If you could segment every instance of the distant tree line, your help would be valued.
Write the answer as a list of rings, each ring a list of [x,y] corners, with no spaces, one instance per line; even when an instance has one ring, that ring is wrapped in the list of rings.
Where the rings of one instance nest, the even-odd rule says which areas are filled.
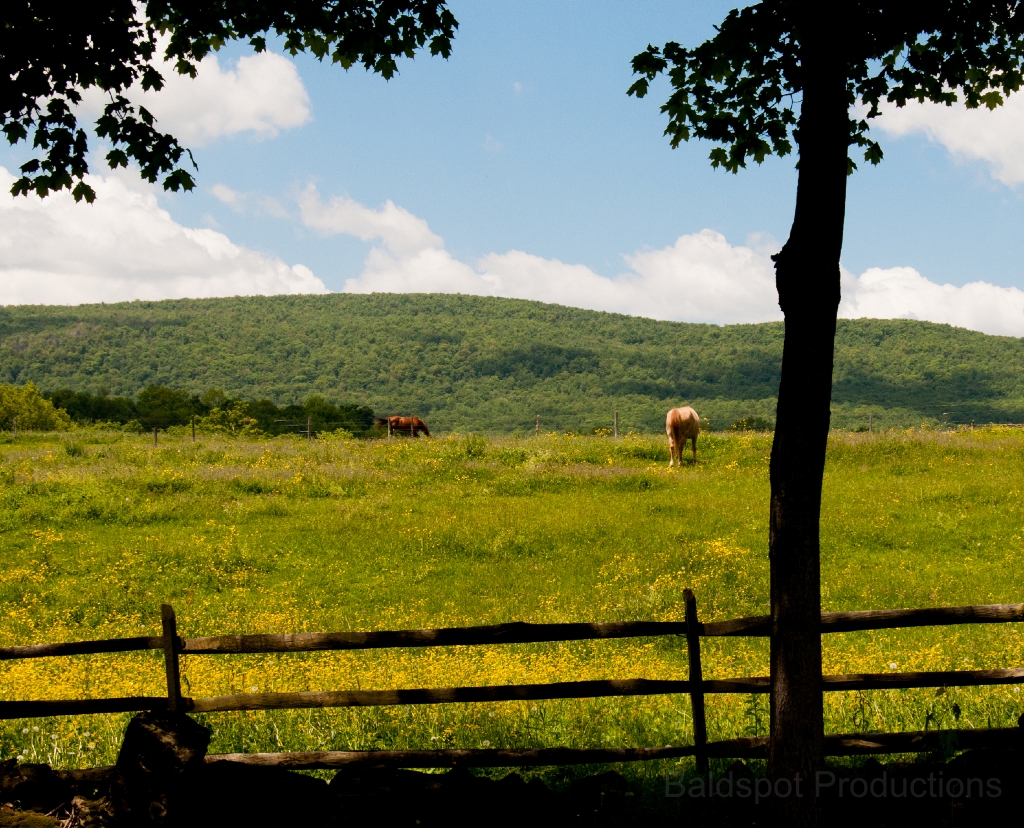
[[[688,403],[715,429],[729,429],[733,422],[774,422],[784,334],[783,323],[724,326],[667,322],[503,298],[447,295],[333,294],[312,296],[241,297],[81,306],[0,306],[0,382],[20,386],[32,380],[45,392],[63,389],[131,398],[152,384],[197,395],[214,386],[236,401],[266,399],[297,404],[315,395],[331,401],[356,400],[383,415],[419,415],[434,432],[531,433],[540,414],[542,430],[587,432],[611,426],[618,411],[620,429],[661,433],[667,409]],[[947,423],[1024,422],[1024,339],[1000,337],[914,320],[839,320],[836,339],[831,422],[837,428],[891,427]]]
[[[249,427],[271,436],[306,429],[308,423],[314,432],[343,429],[357,436],[364,436],[374,428],[374,412],[368,406],[355,404],[334,404],[319,396],[310,396],[301,404],[278,405],[267,399],[250,401],[228,397],[221,389],[213,388],[200,395],[159,385],[149,385],[132,398],[63,389],[43,394],[56,409],[65,411],[72,421],[79,424],[110,423],[126,426],[135,423],[144,429],[164,428],[189,424],[193,417],[205,419],[216,413],[231,412],[239,422],[249,420]]]

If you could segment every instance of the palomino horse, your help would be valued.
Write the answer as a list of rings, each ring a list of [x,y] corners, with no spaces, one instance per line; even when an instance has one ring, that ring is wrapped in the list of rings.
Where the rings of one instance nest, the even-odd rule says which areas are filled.
[[[699,415],[691,408],[687,406],[669,410],[666,419],[666,431],[669,437],[670,457],[670,468],[674,464],[677,458],[680,466],[682,465],[682,453],[687,440],[692,440],[693,462],[696,463],[696,445],[700,424]]]
[[[426,424],[417,416],[406,417],[398,416],[391,416],[384,418],[375,418],[375,424],[382,427],[387,427],[390,433],[408,433],[414,437],[418,437],[420,431],[427,436],[431,436],[429,430]]]

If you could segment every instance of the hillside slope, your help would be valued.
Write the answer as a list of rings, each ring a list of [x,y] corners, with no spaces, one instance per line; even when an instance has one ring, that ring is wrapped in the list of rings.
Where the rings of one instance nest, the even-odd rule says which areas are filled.
[[[379,413],[418,413],[439,430],[513,431],[531,429],[538,412],[544,429],[587,429],[610,425],[613,410],[618,410],[623,429],[661,430],[666,408],[690,402],[718,428],[749,415],[772,417],[779,378],[783,323],[725,326],[665,322],[510,299],[449,295],[333,294],[321,296],[245,297],[79,306],[13,306],[0,308],[0,383],[34,382],[45,391],[66,388],[131,396],[151,382],[197,392],[216,386],[231,395],[290,403],[316,393],[334,401],[367,404]],[[846,428],[864,424],[870,411],[879,425],[908,425],[945,418],[960,422],[1024,421],[1024,341],[909,320],[857,320],[839,322],[834,389],[834,425]]]

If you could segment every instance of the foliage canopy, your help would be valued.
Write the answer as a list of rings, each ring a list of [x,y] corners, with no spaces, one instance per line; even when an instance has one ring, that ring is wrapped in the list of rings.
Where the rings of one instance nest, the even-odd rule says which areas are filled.
[[[968,108],[995,108],[1022,85],[1024,53],[1024,16],[1019,2],[1000,0],[915,0],[911,2],[876,2],[847,2],[833,7],[835,26],[833,47],[846,55],[848,97],[851,108],[860,103],[867,109],[850,118],[850,144],[863,148],[864,159],[876,165],[883,157],[881,146],[869,137],[869,120],[880,114],[879,104],[888,101],[902,107],[910,100],[933,101],[949,105],[962,98]],[[769,155],[789,155],[798,136],[796,107],[805,83],[801,59],[800,3],[789,0],[768,0],[727,14],[715,37],[692,49],[670,41],[660,48],[651,46],[633,58],[633,70],[641,76],[629,89],[629,94],[645,97],[654,78],[665,72],[674,90],[661,110],[670,117],[665,131],[674,147],[694,136],[721,144],[710,151],[711,165],[736,173],[751,158],[759,164]]]
[[[137,162],[142,178],[153,183],[162,175],[165,190],[193,189],[195,180],[180,164],[187,151],[173,136],[160,131],[152,114],[126,96],[135,83],[145,90],[159,90],[165,82],[156,62],[161,58],[173,63],[177,72],[195,77],[199,61],[231,40],[246,40],[258,52],[267,49],[267,35],[280,36],[288,53],[309,52],[321,61],[326,57],[346,69],[358,63],[388,79],[398,70],[396,60],[427,46],[431,54],[448,57],[458,23],[442,0],[237,0],[149,0],[143,4],[128,0],[111,0],[65,5],[35,0],[9,0],[0,10],[0,72],[4,78],[0,127],[11,145],[31,137],[42,156],[25,163],[11,193],[44,195],[60,189],[71,189],[76,200],[92,201],[96,195],[86,182],[88,139],[74,112],[85,90],[94,87],[110,96],[95,126],[96,134],[113,144],[105,159],[113,169]]]

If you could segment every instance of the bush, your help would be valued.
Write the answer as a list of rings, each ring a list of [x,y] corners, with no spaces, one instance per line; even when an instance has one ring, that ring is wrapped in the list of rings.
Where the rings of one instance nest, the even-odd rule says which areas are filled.
[[[26,430],[55,431],[65,431],[71,428],[71,419],[65,411],[55,408],[53,404],[41,395],[34,383],[30,382],[20,387],[0,384],[0,427],[6,430],[12,430],[14,416],[18,418],[18,428]]]
[[[213,433],[252,437],[259,436],[263,434],[256,419],[247,415],[242,407],[231,407],[226,409],[214,408],[206,417],[196,417],[196,429],[206,434]]]
[[[464,453],[467,458],[481,458],[486,455],[488,448],[488,441],[484,438],[476,434],[470,434],[463,439],[462,446]]]
[[[352,440],[354,436],[352,432],[344,428],[339,428],[332,430],[326,430],[319,432],[314,431],[314,436],[318,439],[326,441]]]
[[[775,425],[770,418],[755,415],[746,417],[733,423],[730,429],[740,431],[774,431]]]

